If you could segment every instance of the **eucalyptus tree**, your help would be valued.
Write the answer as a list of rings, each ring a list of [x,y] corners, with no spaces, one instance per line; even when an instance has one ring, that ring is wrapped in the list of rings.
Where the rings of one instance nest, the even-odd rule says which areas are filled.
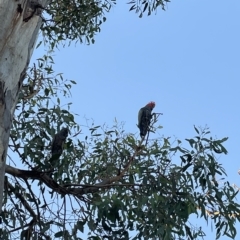
[[[223,234],[233,238],[236,236],[235,222],[239,219],[239,204],[235,201],[236,191],[224,178],[225,172],[217,160],[218,155],[228,153],[223,144],[228,138],[213,139],[207,129],[195,128],[196,136],[182,141],[165,137],[149,141],[148,135],[139,140],[136,135],[124,132],[124,126],[116,122],[113,127],[97,126],[88,122],[88,127],[84,129],[80,127],[70,109],[70,103],[64,109],[61,104],[61,99],[70,94],[72,85],[77,84],[73,80],[67,81],[53,70],[54,61],[51,55],[47,53],[30,67],[29,63],[40,32],[41,40],[38,45],[43,44],[51,50],[62,44],[73,41],[90,44],[94,42],[94,37],[100,30],[101,24],[106,21],[106,16],[116,1],[74,0],[62,0],[58,1],[38,0],[15,1],[3,0],[0,3],[1,22],[0,31],[0,141],[0,181],[1,239],[86,239],[86,233],[89,239],[152,239],[196,239],[204,236],[204,230],[193,226],[189,219],[191,215],[204,218],[207,222],[210,218],[215,225],[217,239]],[[149,15],[159,8],[164,8],[168,1],[133,1],[129,2],[129,9],[138,13],[140,18],[145,13]],[[161,126],[157,126],[159,114],[153,113],[150,132],[161,131]]]

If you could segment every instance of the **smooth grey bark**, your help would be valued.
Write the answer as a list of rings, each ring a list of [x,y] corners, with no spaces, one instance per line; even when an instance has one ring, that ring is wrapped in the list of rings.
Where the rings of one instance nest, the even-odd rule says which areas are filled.
[[[0,0],[0,76],[0,214],[2,210],[5,168],[7,152],[9,140],[10,129],[12,125],[13,114],[18,100],[18,95],[21,88],[22,82],[25,76],[26,70],[29,64],[38,35],[38,34],[42,21],[41,17],[36,15],[36,11],[32,8],[37,1],[23,0]],[[42,0],[42,6],[46,6],[48,0]],[[30,16],[27,22],[23,20]]]

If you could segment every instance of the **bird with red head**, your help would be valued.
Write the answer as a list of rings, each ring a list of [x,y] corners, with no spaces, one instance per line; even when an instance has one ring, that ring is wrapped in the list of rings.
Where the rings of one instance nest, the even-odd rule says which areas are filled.
[[[151,113],[156,104],[154,103],[156,102],[151,101],[145,106],[140,109],[138,115],[138,126],[140,130],[140,134],[141,138],[145,137],[149,129],[150,124],[152,116],[152,113]]]

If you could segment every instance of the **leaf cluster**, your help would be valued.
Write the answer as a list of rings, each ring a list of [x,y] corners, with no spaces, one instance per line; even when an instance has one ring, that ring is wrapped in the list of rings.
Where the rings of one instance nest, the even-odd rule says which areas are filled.
[[[166,10],[165,9],[168,2],[169,4],[170,0],[145,0],[141,1],[137,0],[131,0],[131,1],[127,3],[131,5],[129,12],[130,11],[135,11],[135,13],[139,14],[139,17],[142,18],[144,13],[148,12],[147,13],[148,16],[152,14],[154,11],[155,13],[160,6],[162,8],[162,10]]]
[[[43,16],[43,23],[41,28],[43,36],[46,38],[46,41],[50,42],[52,50],[58,42],[68,40],[77,40],[81,43],[85,42],[88,44],[95,42],[94,37],[96,33],[100,32],[100,27],[102,23],[106,21],[105,13],[110,11],[110,10],[115,3],[115,0],[108,1],[84,0],[53,0],[47,5],[45,9],[45,13]]]
[[[44,8],[43,15],[42,14],[43,22],[41,28],[42,34],[44,38],[45,42],[49,44],[51,49],[53,49],[61,42],[68,40],[73,41],[78,41],[81,43],[93,44],[95,41],[95,35],[101,31],[101,26],[106,20],[106,13],[110,12],[111,8],[116,4],[116,0],[102,0],[104,1],[98,0],[51,0],[48,5]],[[141,18],[146,11],[150,16],[154,11],[155,13],[160,6],[164,11],[167,3],[171,1],[167,0],[155,0],[151,1],[147,0],[140,1],[133,0],[127,3],[131,5],[130,11],[134,11],[139,14]]]

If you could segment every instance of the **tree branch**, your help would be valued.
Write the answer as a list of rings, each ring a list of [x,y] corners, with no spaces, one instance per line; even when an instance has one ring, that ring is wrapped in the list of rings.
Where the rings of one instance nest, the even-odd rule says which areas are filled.
[[[6,189],[8,192],[8,188],[11,190],[20,201],[23,205],[28,211],[36,222],[37,218],[37,217],[35,213],[32,209],[31,207],[22,195],[18,192],[16,192],[14,187],[11,183],[7,182],[6,183]]]

